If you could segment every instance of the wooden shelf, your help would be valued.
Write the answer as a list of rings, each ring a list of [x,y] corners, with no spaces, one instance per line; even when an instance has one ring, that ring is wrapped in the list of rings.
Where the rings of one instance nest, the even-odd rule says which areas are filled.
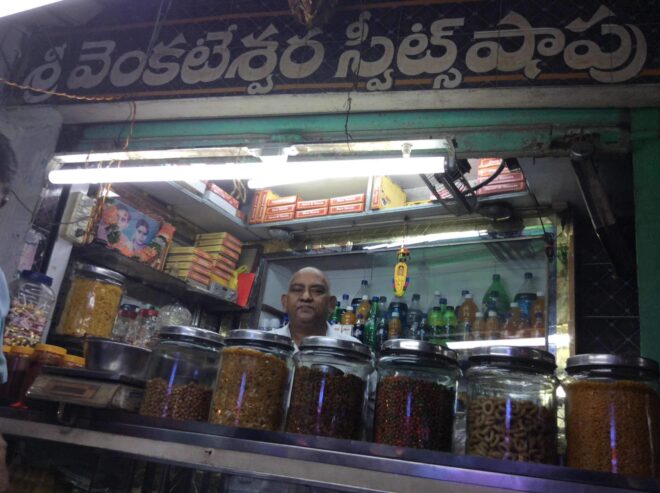
[[[129,279],[145,285],[157,291],[163,292],[188,304],[199,305],[204,309],[211,312],[236,312],[249,310],[212,294],[201,289],[193,287],[181,280],[163,272],[154,269],[144,264],[98,244],[93,244],[87,246],[74,248],[72,256],[75,260],[79,260],[110,269],[120,273]]]

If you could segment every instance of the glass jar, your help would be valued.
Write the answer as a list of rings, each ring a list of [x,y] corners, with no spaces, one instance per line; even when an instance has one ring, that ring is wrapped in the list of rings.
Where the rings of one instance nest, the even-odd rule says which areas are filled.
[[[258,330],[235,330],[230,332],[225,340],[226,346],[223,350],[211,408],[210,421],[217,424],[278,431],[283,428],[285,412],[293,367],[292,355],[294,348],[293,342],[289,337]]]
[[[62,362],[60,366],[64,368],[85,368],[85,359],[86,358],[74,355],[66,354],[63,357]]]
[[[567,362],[567,378],[563,384],[566,394],[566,417],[567,463],[571,467],[614,473],[660,478],[660,404],[658,380],[659,364],[651,359],[603,354],[584,354],[569,358]]]
[[[132,344],[134,342],[130,339],[135,333],[135,326],[139,308],[138,306],[130,304],[122,304],[113,327],[112,334],[112,339],[119,342],[123,342]]]
[[[406,339],[396,339],[384,342],[377,364],[378,380],[376,398],[374,428],[374,442],[397,446],[417,448],[451,452],[456,388],[460,372],[457,362],[457,356],[454,351],[428,342]]]
[[[51,288],[52,278],[36,272],[23,271],[18,279],[12,282],[10,288],[11,303],[10,310],[7,316],[4,340],[9,346],[28,346],[33,347],[40,342],[43,334],[50,323],[55,304],[56,298]]]
[[[57,334],[80,337],[91,336],[110,338],[123,293],[124,276],[111,270],[83,263],[76,263],[70,278],[71,282],[61,320],[57,328]]]
[[[158,330],[158,339],[149,360],[146,390],[140,409],[141,415],[182,420],[207,421],[215,382],[223,339],[217,333],[199,328],[183,326],[167,326]]]
[[[364,408],[367,382],[369,375],[374,371],[370,350],[366,345],[346,340],[315,336],[304,338],[299,347],[299,352],[294,355],[295,371],[291,397],[287,415],[286,431],[290,432],[325,436],[347,439],[359,439],[362,427],[362,416]]]
[[[28,373],[35,348],[22,346],[13,346],[6,355],[7,363],[7,381],[2,387],[1,397],[10,402],[15,402],[21,399],[21,391],[23,387],[25,379]]]
[[[37,344],[32,355],[29,369],[25,377],[20,396],[22,401],[27,391],[41,372],[43,366],[61,366],[64,360],[67,350],[61,347],[47,344]]]
[[[158,311],[151,307],[140,309],[135,325],[135,336],[131,342],[133,345],[147,349],[152,349],[156,342],[157,321],[158,315]]]
[[[189,326],[192,321],[192,315],[190,311],[182,305],[178,303],[174,303],[162,307],[159,311],[157,322],[157,328],[169,326]]]
[[[558,458],[557,447],[557,409],[555,392],[558,383],[553,373],[556,367],[554,356],[546,351],[521,347],[486,347],[472,350],[469,360],[471,366],[466,373],[468,389],[466,444],[466,453],[493,458],[555,464]]]

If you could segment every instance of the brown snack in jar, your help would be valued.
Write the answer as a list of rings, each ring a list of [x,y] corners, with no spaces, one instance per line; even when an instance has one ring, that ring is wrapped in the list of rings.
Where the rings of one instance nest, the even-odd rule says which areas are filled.
[[[223,350],[221,367],[218,376],[210,417],[211,423],[277,431],[283,426],[284,400],[289,381],[289,370],[287,364],[276,356],[249,348],[231,347]]]
[[[155,378],[147,382],[145,393],[139,412],[141,415],[192,421],[207,421],[212,395],[212,390],[195,382],[169,386],[167,381],[161,378]]]
[[[359,438],[365,383],[358,377],[351,374],[334,374],[306,367],[301,367],[296,370],[288,413],[286,430],[290,432],[325,436],[348,439]]]
[[[567,462],[570,467],[639,476],[660,477],[660,400],[654,389],[645,383],[626,380],[617,381],[577,381],[566,385],[567,403],[566,423],[567,443]]]
[[[379,381],[376,400],[374,436],[376,442],[397,446],[418,448],[441,451],[451,451],[455,392],[436,382],[402,376],[386,376]]]
[[[72,281],[71,287],[68,293],[65,308],[58,329],[58,333],[79,337],[88,336],[109,337],[111,333],[123,293],[122,288],[118,285],[85,278],[77,278]]]
[[[33,347],[40,342],[40,341],[49,318],[49,312],[42,307],[36,304],[20,298],[12,298],[10,310],[7,316],[4,338],[4,342],[11,346],[26,346]]]
[[[493,397],[480,396],[470,400],[467,411],[467,439],[466,450],[468,454],[501,459],[555,464],[557,460],[557,432],[556,411],[529,400],[518,400]]]

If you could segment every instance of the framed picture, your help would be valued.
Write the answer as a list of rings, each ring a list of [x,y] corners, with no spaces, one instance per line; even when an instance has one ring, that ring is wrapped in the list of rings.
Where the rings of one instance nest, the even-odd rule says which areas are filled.
[[[103,206],[101,217],[97,230],[96,239],[105,243],[107,247],[118,251],[122,254],[147,264],[159,270],[163,267],[166,255],[173,238],[175,230],[174,226],[168,223],[157,220],[117,198],[108,198]]]

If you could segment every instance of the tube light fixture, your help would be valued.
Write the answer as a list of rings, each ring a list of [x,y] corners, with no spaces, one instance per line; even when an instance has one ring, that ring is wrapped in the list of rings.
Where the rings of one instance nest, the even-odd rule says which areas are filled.
[[[0,17],[3,17],[51,4],[60,2],[62,0],[23,0],[19,1],[8,1],[0,2]]]
[[[539,347],[544,347],[546,344],[546,339],[543,337],[535,337],[533,338],[503,339],[499,340],[486,340],[464,341],[450,341],[446,343],[450,349],[459,350],[471,349],[481,347],[504,346]],[[570,336],[567,334],[553,334],[548,337],[548,345],[553,345],[559,348],[568,347],[570,342]]]
[[[263,188],[268,183],[299,183],[303,181],[321,180],[330,178],[353,177],[377,175],[396,175],[440,172],[444,171],[444,157],[437,157],[358,159],[323,161],[296,161],[279,164],[259,163],[193,164],[107,167],[53,170],[49,174],[49,180],[55,184],[120,183],[165,182],[180,181],[245,179],[257,181]]]
[[[406,246],[409,246],[424,243],[467,239],[478,238],[487,234],[487,230],[468,230],[464,231],[444,232],[423,235],[418,235],[402,238],[398,238],[391,242],[365,246],[362,250],[374,250],[394,248],[399,248],[404,242]]]

